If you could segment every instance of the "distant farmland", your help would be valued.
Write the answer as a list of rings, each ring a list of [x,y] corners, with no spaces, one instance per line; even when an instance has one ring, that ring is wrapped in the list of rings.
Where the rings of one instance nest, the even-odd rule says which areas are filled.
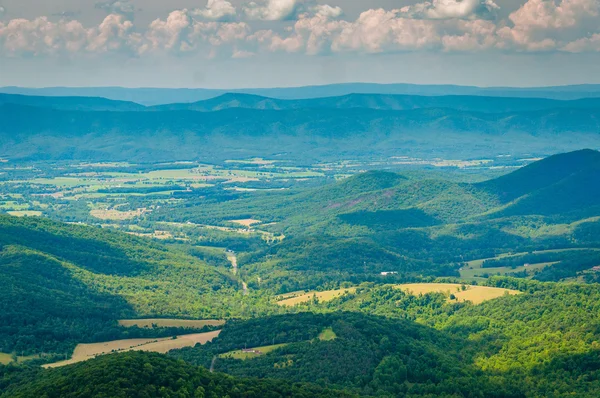
[[[306,293],[304,292],[287,294],[282,296],[282,300],[277,301],[277,304],[281,306],[292,306],[297,304],[309,302],[311,300],[315,297],[321,302],[334,300],[333,299],[343,295],[346,293],[354,293],[356,290],[356,288],[346,288],[344,289],[340,289],[320,292],[314,291]]]
[[[455,284],[431,283],[420,283],[416,284],[412,284],[396,285],[395,287],[403,290],[415,295],[431,293],[443,293],[454,296],[459,302],[470,301],[474,304],[478,304],[493,299],[504,296],[505,294],[512,295],[520,294],[521,292],[515,290],[491,287]]]
[[[146,351],[151,352],[166,353],[171,350],[187,347],[192,347],[198,344],[204,344],[214,339],[220,334],[220,330],[205,333],[193,334],[166,338],[152,339],[139,339],[117,340],[103,343],[83,344],[79,344],[75,349],[71,359],[50,364],[44,365],[45,368],[52,368],[64,366],[88,360],[98,356],[112,353],[134,351]]]

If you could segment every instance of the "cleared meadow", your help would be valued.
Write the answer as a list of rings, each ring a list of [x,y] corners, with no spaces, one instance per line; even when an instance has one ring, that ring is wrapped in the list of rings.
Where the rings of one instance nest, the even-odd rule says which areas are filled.
[[[217,357],[222,358],[237,359],[242,360],[251,359],[266,354],[289,344],[284,343],[283,344],[279,344],[252,348],[248,349],[240,350],[236,350],[221,354]]]
[[[74,351],[71,359],[50,364],[43,365],[44,368],[52,368],[64,366],[88,360],[98,356],[112,353],[134,351],[144,351],[162,353],[166,353],[171,350],[194,346],[197,344],[204,344],[214,339],[220,334],[220,330],[204,333],[184,335],[173,337],[155,339],[135,339],[119,340],[101,343],[85,344],[78,344]]]
[[[474,304],[479,304],[489,300],[501,297],[507,294],[512,295],[522,294],[515,290],[491,287],[455,284],[447,283],[418,283],[416,284],[411,284],[395,285],[394,287],[405,291],[413,295],[417,295],[431,293],[441,293],[455,296],[457,301],[461,302],[470,301]]]
[[[281,306],[293,306],[301,303],[305,303],[311,301],[315,296],[320,302],[330,301],[334,299],[347,293],[354,293],[356,290],[356,288],[345,288],[343,289],[332,290],[317,292],[319,291],[314,291],[306,293],[302,292],[290,297],[289,294],[284,299],[277,301],[277,304]]]

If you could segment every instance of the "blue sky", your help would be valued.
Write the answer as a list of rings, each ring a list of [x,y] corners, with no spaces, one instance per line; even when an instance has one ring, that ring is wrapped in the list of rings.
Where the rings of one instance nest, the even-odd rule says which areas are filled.
[[[192,1],[124,0],[93,1],[82,0],[0,0],[0,85],[41,86],[104,86],[108,85],[170,87],[266,87],[345,82],[349,81],[470,84],[485,86],[531,86],[588,83],[600,83],[600,0],[435,0],[431,1],[385,0],[205,0]]]

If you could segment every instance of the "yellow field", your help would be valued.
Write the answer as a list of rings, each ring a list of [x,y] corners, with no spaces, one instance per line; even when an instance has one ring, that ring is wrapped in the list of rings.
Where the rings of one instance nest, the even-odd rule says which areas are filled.
[[[170,319],[135,319],[131,320],[119,320],[119,325],[127,327],[137,326],[141,328],[166,327],[200,328],[207,326],[220,326],[224,324],[225,320],[192,320]]]
[[[238,224],[243,226],[248,227],[252,226],[254,224],[260,224],[261,222],[260,220],[252,219],[243,219],[239,220],[231,220],[230,222]]]
[[[127,220],[135,218],[145,213],[147,209],[139,209],[132,211],[121,211],[113,209],[109,210],[91,210],[90,215],[96,218],[104,220]]]
[[[98,356],[117,352],[140,351],[145,351],[162,353],[166,353],[171,350],[187,347],[192,347],[199,343],[204,344],[214,339],[220,334],[220,330],[216,331],[197,334],[181,335],[176,338],[144,339],[138,339],[118,340],[104,343],[84,344],[79,344],[75,349],[71,359],[50,364],[44,365],[45,368],[52,368],[64,366],[88,360]]]
[[[305,303],[310,301],[316,296],[320,302],[330,301],[346,293],[354,293],[356,290],[356,288],[347,288],[343,289],[340,289],[320,292],[314,291],[306,293],[303,292],[293,297],[285,296],[290,298],[283,299],[277,302],[278,305],[283,306],[293,306],[300,303]]]
[[[418,284],[409,284],[397,285],[394,287],[407,291],[414,295],[424,294],[437,292],[444,293],[449,295],[453,294],[459,302],[470,301],[474,304],[480,304],[482,302],[504,296],[505,294],[514,295],[522,293],[515,290],[491,287],[466,285],[466,290],[462,291],[460,284],[426,283],[420,283]]]
[[[219,355],[220,358],[228,358],[244,360],[254,358],[266,354],[284,346],[289,345],[285,343],[284,344],[280,344],[258,347],[252,348],[245,350],[237,350],[222,354]]]
[[[0,353],[0,364],[5,365],[9,364],[14,361],[13,360],[12,354],[2,353]],[[17,358],[17,362],[20,363],[26,362],[26,361],[34,359],[41,358],[43,354],[41,355],[19,356]]]
[[[7,213],[13,216],[20,217],[38,217],[42,215],[42,211],[31,211],[25,210],[23,211],[8,211]]]

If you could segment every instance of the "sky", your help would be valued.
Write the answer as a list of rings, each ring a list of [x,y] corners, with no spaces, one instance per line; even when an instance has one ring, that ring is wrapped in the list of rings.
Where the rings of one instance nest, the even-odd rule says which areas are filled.
[[[600,0],[194,0],[0,0],[0,86],[48,87],[53,86],[195,87],[218,88],[275,87],[352,82],[451,84],[490,86],[540,86],[591,83],[600,83]]]

